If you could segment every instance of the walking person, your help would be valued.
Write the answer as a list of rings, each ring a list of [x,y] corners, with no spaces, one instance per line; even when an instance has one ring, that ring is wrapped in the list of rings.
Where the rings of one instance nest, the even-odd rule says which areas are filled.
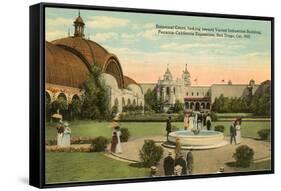
[[[57,126],[56,129],[57,127],[57,146],[60,147],[62,146],[62,142],[64,130],[64,126],[62,121],[60,121]]]
[[[112,134],[111,148],[110,149],[112,153],[115,153],[116,151],[116,147],[118,142],[117,133],[117,132],[114,131]]]
[[[187,113],[185,113],[184,120],[184,130],[187,130],[189,127],[189,114]]]
[[[69,126],[68,122],[65,122],[63,126],[64,126],[63,137],[62,136],[61,146],[64,147],[70,147],[71,143],[71,139],[70,134],[71,136],[71,130]]]
[[[187,173],[187,168],[185,158],[184,160],[183,155],[181,152],[179,158],[178,157],[175,161],[175,166],[179,165],[180,166],[182,167],[182,170],[180,175],[186,175]]]
[[[239,117],[236,121],[236,127],[235,125],[236,131],[236,143],[239,144],[241,143],[241,127],[242,119],[240,118]]]
[[[175,154],[175,159],[179,158],[181,151],[181,146],[180,139],[178,136],[176,139]]]
[[[192,174],[193,170],[193,157],[192,150],[191,148],[187,154],[186,158],[187,166],[187,170],[189,174]]]
[[[208,112],[206,119],[207,130],[210,130],[211,129],[211,125],[212,121],[210,114]]]
[[[193,129],[194,125],[194,113],[191,113],[191,116],[189,118],[189,129]]]
[[[115,130],[117,137],[117,142],[116,149],[116,153],[120,154],[121,152],[122,154],[121,138],[120,140],[121,135],[121,131],[119,126],[117,126],[116,128],[115,126]]]
[[[169,150],[168,156],[164,158],[164,172],[166,176],[172,176],[174,172],[175,161],[172,156],[172,152],[170,151]]]
[[[172,130],[171,117],[172,116],[169,116],[166,123],[166,128],[167,136],[166,134],[167,140],[168,142],[168,136],[169,134]]]
[[[230,129],[230,143],[231,145],[234,140],[235,146],[237,144],[236,139],[236,121],[235,121],[231,124]]]

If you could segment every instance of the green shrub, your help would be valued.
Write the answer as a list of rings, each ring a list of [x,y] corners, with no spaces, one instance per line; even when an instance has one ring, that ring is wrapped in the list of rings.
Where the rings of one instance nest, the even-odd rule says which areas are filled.
[[[236,147],[236,151],[233,155],[233,159],[234,157],[236,161],[236,165],[240,167],[249,167],[253,160],[254,154],[254,150],[248,146],[246,145],[242,145],[237,148]]]
[[[218,119],[217,113],[213,112],[210,112],[210,116],[212,120],[213,121],[217,121]]]
[[[100,136],[96,138],[92,141],[91,145],[94,152],[100,152],[105,151],[106,147],[108,143],[109,142],[107,138]]]
[[[215,126],[214,130],[220,132],[224,133],[224,131],[225,127],[222,125],[219,125]]]
[[[270,135],[270,129],[262,129],[258,131],[258,134],[261,140],[268,140]]]
[[[161,146],[157,146],[153,140],[145,140],[144,144],[142,148],[139,153],[139,155],[144,166],[147,167],[153,166],[157,164],[161,159],[163,156],[163,148]]]
[[[131,136],[129,131],[128,128],[121,128],[120,131],[121,131],[121,135],[120,138],[121,142],[127,142],[130,137]]]

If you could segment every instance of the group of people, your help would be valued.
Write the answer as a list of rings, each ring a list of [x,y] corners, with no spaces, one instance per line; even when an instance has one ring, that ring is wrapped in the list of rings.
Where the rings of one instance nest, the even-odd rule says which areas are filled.
[[[168,155],[164,160],[164,172],[166,176],[178,176],[183,175],[192,174],[193,166],[193,156],[191,148],[190,150],[187,154],[185,159],[182,153],[175,157],[175,160],[172,156],[172,152],[169,151]]]
[[[201,128],[206,127],[207,130],[211,130],[212,123],[212,119],[209,113],[205,113],[197,111],[195,111],[190,114],[189,113],[185,113],[184,120],[184,130],[199,129],[203,129]],[[172,131],[172,120],[171,116],[169,116],[166,123],[166,130],[167,134],[166,135],[168,141],[168,136]]]
[[[112,138],[111,145],[110,149],[112,153],[116,153],[118,154],[122,153],[121,141],[120,136],[121,138],[121,131],[119,126],[115,126],[113,129],[112,134]]]
[[[239,119],[234,120],[230,127],[230,143],[231,145],[234,141],[234,144],[240,144],[241,142],[241,134],[240,130],[241,128],[242,120],[241,118],[237,118]]]
[[[56,128],[57,130],[57,146],[60,147],[69,147],[71,144],[71,139],[70,134],[71,136],[71,130],[69,126],[68,122],[64,122],[60,121],[59,122]]]
[[[211,117],[209,113],[206,113],[198,111],[193,111],[191,114],[187,113],[185,113],[184,120],[184,128],[185,130],[190,129],[196,128],[197,129],[203,129],[201,128],[206,127],[207,130],[210,130],[211,128],[212,121]]]

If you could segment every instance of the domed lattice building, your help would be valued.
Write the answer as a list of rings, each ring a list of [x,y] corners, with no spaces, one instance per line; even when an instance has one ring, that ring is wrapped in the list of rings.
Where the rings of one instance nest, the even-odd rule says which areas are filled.
[[[102,71],[102,77],[110,93],[110,107],[116,105],[118,109],[118,112],[121,112],[123,107],[128,104],[132,104],[136,106],[144,106],[144,95],[141,86],[134,80],[127,76],[124,76],[121,64],[117,56],[109,52],[103,47],[94,41],[84,38],[84,30],[85,24],[79,12],[79,14],[74,23],[74,35],[64,38],[55,40],[51,42],[46,42],[46,71],[45,75],[46,83],[46,94],[51,102],[52,102],[60,97],[66,98],[67,103],[71,103],[73,99],[81,99],[82,92],[80,90],[81,85],[85,82],[92,66],[94,65],[99,67]]]

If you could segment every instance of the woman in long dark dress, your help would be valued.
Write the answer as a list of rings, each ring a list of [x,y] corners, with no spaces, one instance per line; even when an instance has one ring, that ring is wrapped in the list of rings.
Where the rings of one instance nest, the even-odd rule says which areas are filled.
[[[110,148],[111,152],[115,153],[116,151],[116,147],[118,142],[117,133],[115,132],[113,132],[111,146],[111,150]]]

